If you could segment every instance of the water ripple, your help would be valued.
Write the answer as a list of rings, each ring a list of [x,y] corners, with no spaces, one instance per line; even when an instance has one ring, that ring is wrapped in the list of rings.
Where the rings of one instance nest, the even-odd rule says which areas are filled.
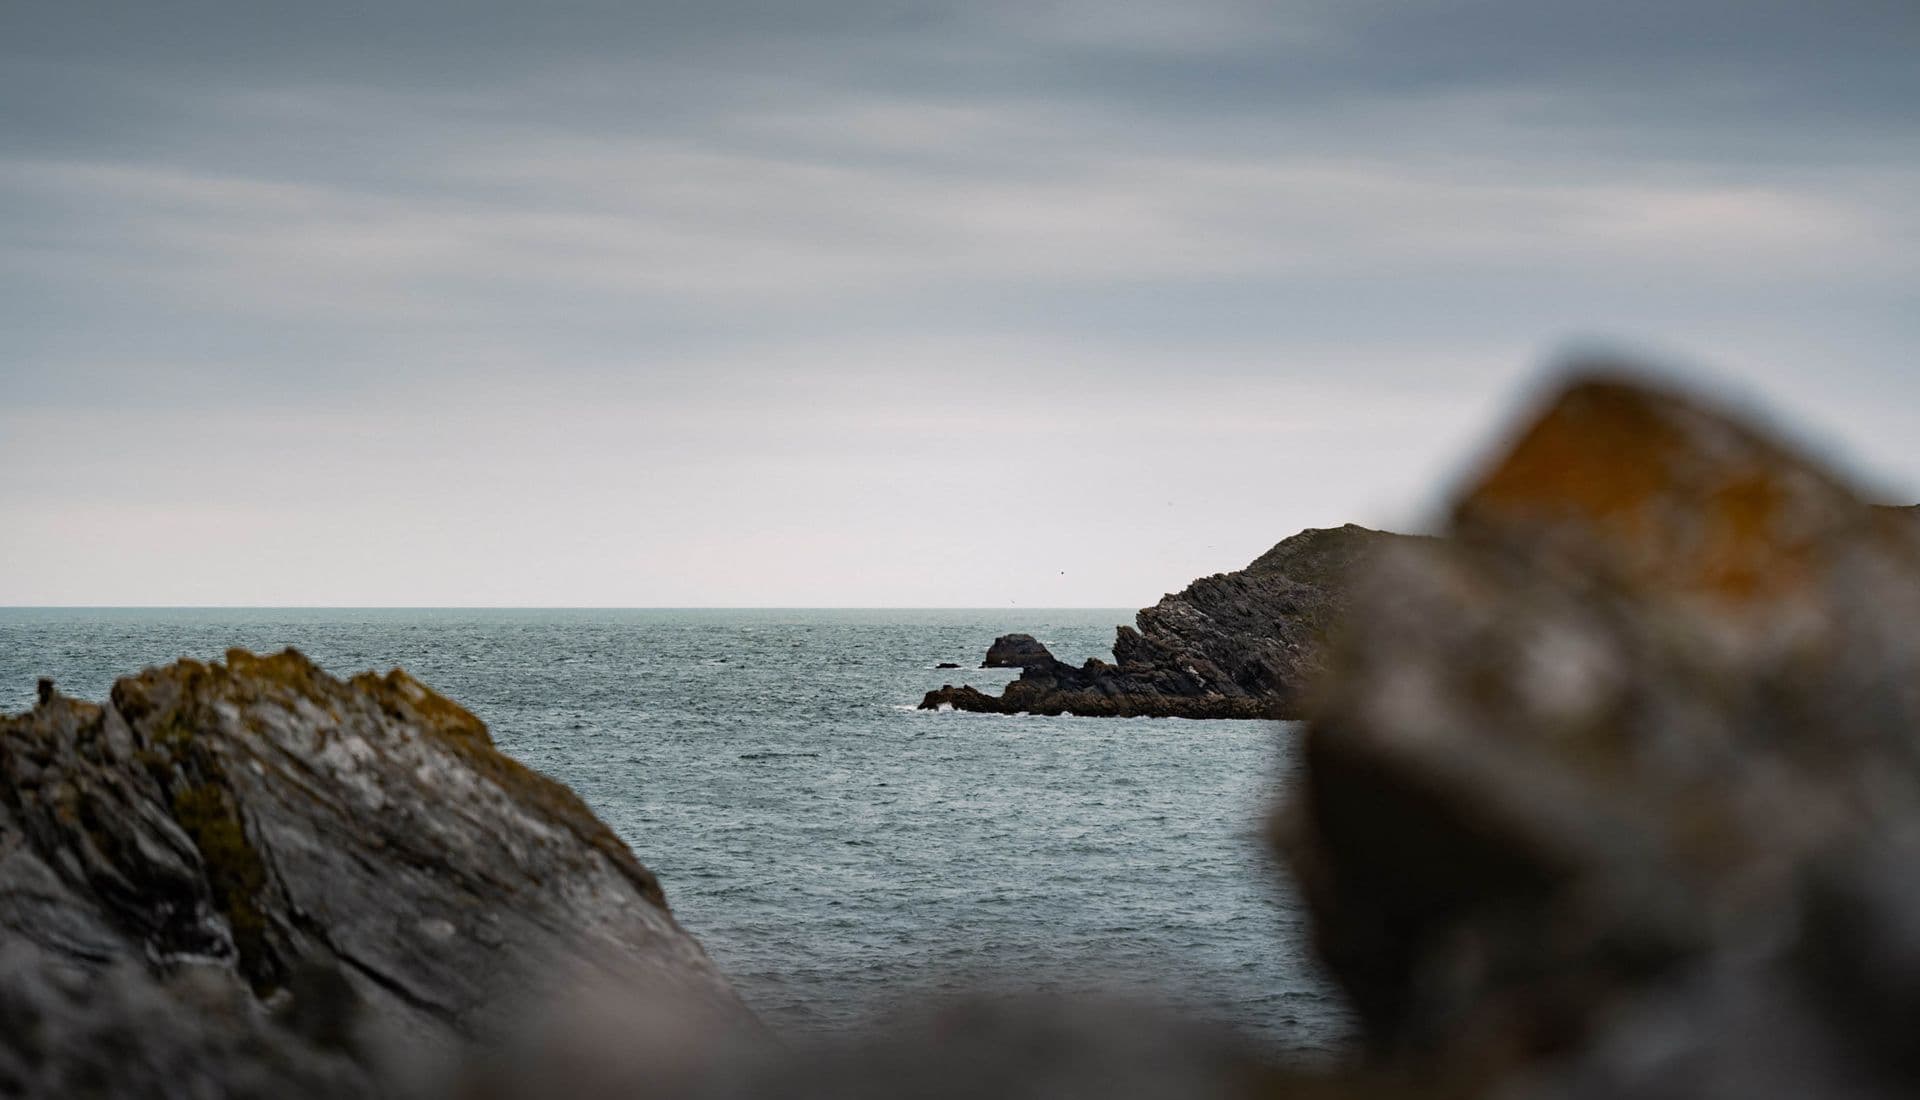
[[[0,610],[0,706],[31,706],[35,676],[52,674],[69,694],[102,699],[114,675],[183,655],[214,658],[232,644],[265,651],[294,644],[337,674],[400,664],[486,719],[503,749],[573,786],[659,875],[675,908],[749,1000],[775,1025],[799,1033],[834,1031],[916,997],[976,983],[1052,990],[1116,988],[1187,1002],[1277,1045],[1327,1050],[1349,1032],[1349,1015],[1310,966],[1300,911],[1259,834],[1272,791],[1289,784],[1293,730],[1283,724],[926,713],[912,708],[924,691],[954,681],[997,690],[1015,671],[931,668],[939,660],[968,662],[1002,632],[1030,629],[1065,660],[1105,654],[1121,612]]]

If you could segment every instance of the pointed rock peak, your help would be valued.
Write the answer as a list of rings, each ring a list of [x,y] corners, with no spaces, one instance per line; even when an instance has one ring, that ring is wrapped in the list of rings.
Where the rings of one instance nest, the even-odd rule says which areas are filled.
[[[1871,521],[1864,502],[1816,459],[1769,437],[1729,410],[1618,372],[1577,375],[1544,404],[1460,497],[1454,512],[1454,534],[1478,544],[1515,547],[1581,569],[1595,569],[1640,591],[1707,597],[1732,604],[1764,601],[1803,589],[1820,567],[1823,548]]]

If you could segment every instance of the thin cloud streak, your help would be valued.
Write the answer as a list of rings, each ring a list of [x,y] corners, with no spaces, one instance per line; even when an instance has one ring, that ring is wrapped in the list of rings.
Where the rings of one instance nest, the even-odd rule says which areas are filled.
[[[530,148],[524,157],[463,166],[463,177],[538,185],[541,201],[393,197],[333,187],[114,164],[16,163],[0,169],[0,183],[24,204],[66,204],[101,213],[85,233],[11,255],[9,265],[86,280],[144,278],[151,293],[210,296],[234,309],[329,312],[345,320],[494,309],[487,284],[507,293],[528,284],[606,294],[728,297],[742,301],[999,283],[1208,278],[1312,270],[1330,273],[1531,263],[1656,264],[1731,283],[1821,272],[1888,276],[1913,272],[1914,218],[1816,190],[1599,181],[1508,182],[1418,163],[1206,162],[1117,158],[1050,180],[978,180],[672,149],[558,151]]]

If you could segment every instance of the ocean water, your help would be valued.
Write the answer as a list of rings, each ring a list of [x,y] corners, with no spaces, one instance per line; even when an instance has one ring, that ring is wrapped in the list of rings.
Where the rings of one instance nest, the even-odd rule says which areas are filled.
[[[505,751],[573,786],[659,875],[676,914],[704,943],[747,1001],[778,1030],[799,1037],[833,1032],[967,988],[1143,993],[1229,1022],[1263,1045],[1326,1052],[1344,1044],[1351,1018],[1309,956],[1304,915],[1260,836],[1266,817],[1294,782],[1297,728],[1285,723],[978,715],[914,710],[923,693],[948,681],[995,689],[1016,673],[972,668],[998,633],[1031,631],[1066,661],[1106,655],[1124,611],[0,609],[0,710],[30,707],[36,676],[52,675],[66,694],[102,700],[116,676],[182,656],[213,659],[235,645],[263,652],[295,645],[335,675],[399,665],[479,715]]]

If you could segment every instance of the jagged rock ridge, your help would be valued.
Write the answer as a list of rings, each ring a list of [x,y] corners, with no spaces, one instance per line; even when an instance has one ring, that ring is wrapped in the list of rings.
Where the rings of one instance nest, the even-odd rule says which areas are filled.
[[[44,1093],[75,1087],[103,1027],[126,1049],[118,1091],[193,1092],[195,1072],[221,1083],[218,1091],[297,1092],[385,1080],[387,1058],[455,1051],[514,1032],[527,1005],[572,967],[630,974],[634,988],[724,1020],[748,1017],[697,942],[676,924],[654,875],[565,787],[498,753],[481,721],[400,671],[335,680],[292,649],[268,658],[233,649],[223,664],[187,660],[118,680],[106,706],[61,697],[46,683],[32,712],[0,719],[0,929],[6,934],[0,1007],[16,1025],[0,1041],[0,1079]]]
[[[946,686],[925,695],[921,709],[953,708],[981,712],[1209,718],[1300,718],[1307,684],[1321,664],[1324,641],[1347,602],[1347,578],[1358,561],[1383,547],[1417,538],[1348,525],[1339,528],[1306,530],[1278,544],[1242,570],[1205,577],[1137,613],[1136,625],[1117,628],[1114,664],[1094,659],[1077,668],[1059,661],[1029,635],[1008,635],[995,642],[983,667],[1022,667],[1023,675],[996,698],[969,686]]]

